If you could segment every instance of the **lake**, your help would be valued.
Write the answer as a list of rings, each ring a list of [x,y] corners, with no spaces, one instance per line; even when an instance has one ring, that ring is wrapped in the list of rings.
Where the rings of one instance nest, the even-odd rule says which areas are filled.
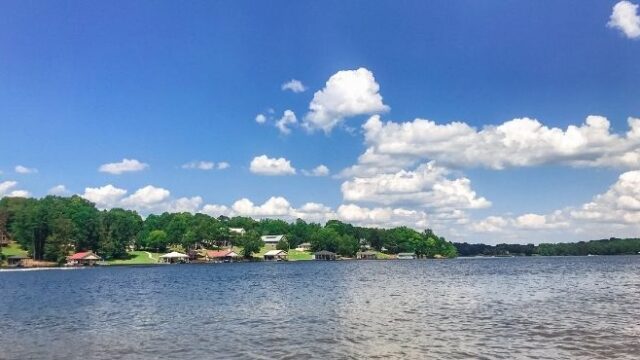
[[[637,359],[640,353],[640,256],[598,256],[594,257],[506,258],[438,260],[253,263],[104,268],[0,273],[0,359],[213,359],[398,358],[416,359],[505,358]]]

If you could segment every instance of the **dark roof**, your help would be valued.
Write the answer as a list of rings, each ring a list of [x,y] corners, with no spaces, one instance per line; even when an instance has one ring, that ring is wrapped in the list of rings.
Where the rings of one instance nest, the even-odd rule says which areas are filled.
[[[6,258],[11,259],[29,259],[29,257],[24,255],[11,255],[13,256],[9,256]]]
[[[335,253],[325,250],[320,250],[322,251],[315,252],[314,255],[336,255]]]

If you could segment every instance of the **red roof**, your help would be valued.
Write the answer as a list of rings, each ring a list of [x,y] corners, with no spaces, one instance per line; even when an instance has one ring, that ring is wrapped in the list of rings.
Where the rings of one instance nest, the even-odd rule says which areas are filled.
[[[212,258],[226,257],[230,255],[233,252],[230,250],[219,250],[215,251],[207,251],[207,257]]]
[[[90,252],[79,252],[72,255],[67,258],[70,260],[81,260],[85,258],[87,256],[93,253],[89,251]]]

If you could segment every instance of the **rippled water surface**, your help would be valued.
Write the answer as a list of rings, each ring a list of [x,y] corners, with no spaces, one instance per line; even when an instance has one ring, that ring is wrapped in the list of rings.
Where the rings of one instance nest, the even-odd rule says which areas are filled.
[[[640,257],[611,257],[468,259],[415,261],[358,261],[154,266],[150,267],[114,267],[64,271],[44,271],[0,273],[0,359],[107,359],[330,358],[432,358],[447,359],[470,358],[636,358],[640,355]]]

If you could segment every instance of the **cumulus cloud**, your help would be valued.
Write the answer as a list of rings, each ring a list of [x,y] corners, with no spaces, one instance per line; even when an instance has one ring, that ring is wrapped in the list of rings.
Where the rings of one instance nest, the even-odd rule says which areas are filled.
[[[191,161],[193,162],[186,163],[182,165],[183,170],[184,169],[193,170],[195,169],[200,170],[205,170],[205,171],[214,169],[215,165],[214,162],[206,161]]]
[[[230,167],[230,164],[228,162],[222,161],[217,164],[217,168],[218,170],[222,170],[226,169]]]
[[[258,124],[263,124],[267,121],[267,117],[263,114],[261,113],[256,115],[255,120]]]
[[[147,168],[149,165],[141,162],[135,159],[128,159],[124,158],[121,162],[111,163],[104,164],[99,167],[99,171],[102,172],[118,175],[127,172],[134,172],[141,171]]]
[[[282,91],[289,90],[295,93],[299,93],[303,92],[307,89],[300,80],[292,79],[291,80],[282,84],[281,89],[284,90]]]
[[[292,130],[288,127],[297,124],[297,118],[294,112],[290,110],[285,110],[282,117],[278,120],[276,121],[275,125],[279,130],[282,134],[286,135],[290,133],[291,131]]]
[[[93,187],[87,187],[84,192],[81,196],[86,199],[94,203],[99,208],[104,209],[116,207],[119,205],[120,201],[126,194],[127,190],[116,187],[110,184],[104,186],[92,188]]]
[[[613,7],[609,22],[607,24],[608,27],[618,29],[628,38],[635,39],[640,37],[640,16],[638,13],[638,5],[626,0],[616,3]]]
[[[480,131],[462,122],[439,124],[429,120],[419,119],[405,123],[383,122],[375,114],[363,126],[365,141],[368,147],[364,154],[360,156],[357,167],[347,169],[346,174],[366,170],[366,168],[395,168],[405,166],[425,159],[456,167],[483,167],[495,169],[553,164],[562,164],[578,167],[624,167],[631,168],[640,166],[640,118],[628,118],[629,130],[625,135],[610,132],[610,123],[606,118],[599,116],[587,116],[585,123],[578,126],[571,125],[565,130],[547,127],[535,119],[525,118],[514,119],[497,126],[485,126]]]
[[[400,226],[406,226],[414,228],[423,229],[429,227],[427,215],[424,211],[411,210],[400,208],[383,207],[369,208],[363,207],[353,204],[345,204],[339,206],[337,210],[338,217],[343,221],[362,226],[369,226],[385,228]]]
[[[290,161],[284,158],[270,158],[266,155],[256,156],[251,162],[250,165],[250,171],[255,174],[272,176],[287,175],[292,175],[296,174],[295,168],[291,165]]]
[[[491,203],[483,197],[479,197],[471,188],[471,181],[466,178],[447,179],[450,172],[446,168],[436,165],[434,161],[421,165],[411,171],[403,170],[392,173],[379,173],[369,177],[355,177],[343,183],[341,189],[345,201],[356,202],[377,203],[385,205],[410,205],[441,210],[462,209],[473,209],[489,207]]]
[[[126,198],[122,199],[122,204],[128,207],[142,209],[146,208],[150,208],[168,199],[170,195],[170,191],[166,189],[149,185],[139,189],[135,192]]]
[[[237,201],[231,207],[234,212],[241,215],[255,217],[259,218],[264,217],[285,217],[291,215],[292,208],[288,200],[282,197],[271,197],[263,205],[256,205],[248,199],[244,198]]]
[[[50,195],[54,195],[61,196],[69,194],[69,190],[65,187],[66,186],[61,184],[53,187],[48,190],[48,194]]]
[[[0,183],[0,198],[5,197],[29,197],[31,196],[30,192],[26,191],[27,190],[14,189],[19,183],[15,181],[4,181]]]
[[[318,177],[327,176],[331,173],[330,172],[329,168],[326,166],[321,164],[314,168],[310,170],[302,170],[303,175],[308,176],[313,176]]]
[[[309,111],[304,118],[303,125],[310,131],[321,129],[327,134],[336,126],[343,122],[345,118],[359,115],[379,113],[388,111],[389,107],[383,103],[383,99],[379,92],[379,86],[374,77],[372,72],[365,68],[360,68],[356,70],[348,70],[340,71],[330,77],[323,89],[316,92],[309,106]]]
[[[36,173],[39,171],[35,168],[31,168],[21,165],[16,165],[14,169],[16,173],[21,174],[29,174]]]

